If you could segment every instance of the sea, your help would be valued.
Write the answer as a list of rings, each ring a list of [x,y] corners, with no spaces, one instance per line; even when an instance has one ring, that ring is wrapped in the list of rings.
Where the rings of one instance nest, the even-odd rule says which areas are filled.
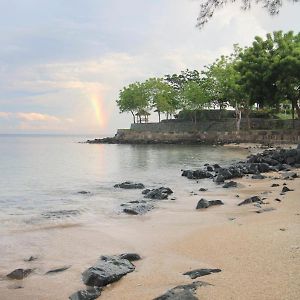
[[[148,188],[164,186],[169,187],[179,194],[183,191],[188,193],[193,187],[194,182],[181,176],[181,169],[197,169],[207,163],[216,163],[224,165],[246,158],[247,150],[217,146],[191,145],[134,145],[88,144],[84,143],[91,136],[25,135],[0,135],[0,234],[6,234],[12,232],[36,229],[51,224],[75,222],[89,223],[96,219],[114,217],[120,214],[120,204],[132,200],[136,200],[142,196],[140,191],[126,191],[114,188],[115,184],[127,181],[141,182]],[[206,180],[206,187],[217,188],[213,182]],[[82,191],[88,192],[82,195]]]

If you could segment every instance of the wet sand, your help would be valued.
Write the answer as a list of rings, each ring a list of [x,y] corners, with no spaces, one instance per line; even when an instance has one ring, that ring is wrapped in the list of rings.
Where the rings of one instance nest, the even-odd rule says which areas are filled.
[[[101,254],[117,254],[127,252],[137,252],[144,258],[136,263],[136,270],[105,289],[99,299],[125,300],[152,299],[162,294],[167,290],[178,285],[193,282],[181,273],[198,268],[220,268],[223,272],[199,278],[213,286],[200,287],[197,292],[199,299],[281,299],[300,299],[300,179],[291,180],[277,180],[269,178],[262,180],[254,180],[246,177],[238,180],[238,188],[225,189],[221,188],[205,192],[197,192],[203,185],[200,180],[193,191],[198,194],[192,196],[186,193],[175,201],[166,201],[161,203],[158,208],[144,216],[127,216],[121,215],[97,221],[91,224],[75,224],[15,233],[12,238],[19,238],[19,252],[10,248],[9,236],[4,237],[5,250],[9,253],[14,250],[15,254],[15,264],[5,260],[4,252],[0,274],[2,276],[19,267],[29,267],[36,268],[35,273],[21,281],[0,280],[0,299],[26,299],[51,300],[67,299],[70,294],[85,287],[81,281],[81,272],[94,263]],[[254,195],[264,196],[269,204],[262,207],[275,207],[276,210],[259,214],[255,213],[256,207],[252,205],[237,206],[243,199]],[[211,200],[220,198],[226,205],[195,211],[196,204],[201,197]],[[47,270],[64,265],[72,265],[71,269],[58,274],[44,275]],[[280,195],[283,182],[296,191]],[[38,254],[38,260],[28,263],[24,262],[23,258]],[[279,183],[280,187],[271,187],[271,183]],[[12,289],[16,284],[24,287],[20,289]],[[28,246],[29,240],[40,241]],[[279,197],[283,202],[273,201]],[[182,185],[188,179],[182,178]],[[277,173],[268,175],[278,177]]]

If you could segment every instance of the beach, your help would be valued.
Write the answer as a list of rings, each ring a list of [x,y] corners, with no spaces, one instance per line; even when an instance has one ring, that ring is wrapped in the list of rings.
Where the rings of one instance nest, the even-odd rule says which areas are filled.
[[[190,180],[184,177],[178,177],[172,187],[176,199],[159,201],[154,209],[143,215],[129,215],[115,211],[105,214],[93,214],[88,211],[84,214],[84,220],[77,216],[73,216],[66,220],[57,219],[38,224],[31,224],[23,228],[17,227],[1,234],[1,244],[0,299],[24,299],[53,300],[66,299],[75,292],[86,288],[81,279],[82,272],[94,265],[101,255],[114,255],[129,252],[141,255],[141,260],[133,262],[136,269],[119,280],[105,287],[99,299],[153,299],[179,285],[189,284],[199,280],[210,284],[198,288],[195,295],[202,299],[296,299],[300,297],[300,225],[299,178],[285,180],[281,178],[285,171],[265,173],[266,179],[252,179],[250,175],[235,179],[238,187],[225,189],[208,179],[198,180]],[[182,273],[200,268],[220,269],[220,272],[197,278],[193,280]],[[32,273],[22,280],[8,280],[5,275],[17,268],[32,269]],[[200,197],[209,200],[221,199],[225,204],[204,209],[195,210]],[[115,190],[116,196],[132,200],[140,191]],[[264,204],[253,203],[237,206],[242,200],[256,195],[262,197]],[[292,190],[280,195],[285,183]],[[48,270],[53,270],[66,267],[64,271],[47,274]],[[255,213],[264,208],[274,208],[274,210]],[[30,256],[35,256],[34,261],[23,261]],[[80,201],[92,201],[86,197]],[[207,187],[207,192],[198,190]],[[299,168],[292,171],[299,174]],[[279,186],[271,187],[274,183]]]

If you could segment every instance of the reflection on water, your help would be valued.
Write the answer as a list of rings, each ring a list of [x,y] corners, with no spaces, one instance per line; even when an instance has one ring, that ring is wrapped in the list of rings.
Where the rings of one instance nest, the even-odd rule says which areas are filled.
[[[2,230],[30,225],[41,224],[56,221],[67,222],[65,218],[51,217],[51,212],[64,211],[77,211],[76,215],[70,216],[73,222],[75,217],[83,220],[98,215],[113,214],[120,203],[140,197],[140,191],[124,191],[112,188],[114,184],[127,180],[142,182],[148,187],[163,185],[171,186],[177,193],[181,187],[190,185],[186,179],[182,178],[180,170],[186,168],[196,168],[201,166],[205,163],[222,163],[245,158],[247,152],[243,150],[208,146],[166,145],[97,145],[81,144],[77,142],[87,139],[83,137],[23,136],[0,136],[0,157],[1,175],[0,188],[1,192],[0,201],[0,221]],[[85,195],[77,193],[82,190],[92,192]],[[50,218],[44,218],[46,214]]]

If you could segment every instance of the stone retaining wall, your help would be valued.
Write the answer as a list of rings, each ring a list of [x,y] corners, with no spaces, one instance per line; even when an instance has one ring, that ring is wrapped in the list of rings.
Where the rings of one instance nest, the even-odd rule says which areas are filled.
[[[268,144],[273,143],[277,144],[292,143],[300,144],[300,129],[292,130],[257,130],[234,132],[236,131],[214,131],[180,132],[167,132],[145,131],[138,131],[130,129],[119,129],[115,137],[119,142],[124,143],[182,143],[197,144],[206,143],[208,144],[221,143],[244,142]]]
[[[174,120],[175,121],[169,120],[168,122],[154,123],[131,124],[131,130],[142,132],[160,132],[158,133],[164,132],[168,133],[173,132],[199,132],[224,131],[236,131],[236,126],[235,119],[224,119],[221,121],[218,120],[214,121],[201,121],[196,124],[189,122],[182,122]],[[250,119],[250,126],[252,130],[266,130],[289,129],[293,129],[293,124],[292,120],[263,119]],[[245,119],[241,119],[241,130],[247,130],[247,123]],[[295,120],[294,125],[296,129],[300,129],[300,120]]]

